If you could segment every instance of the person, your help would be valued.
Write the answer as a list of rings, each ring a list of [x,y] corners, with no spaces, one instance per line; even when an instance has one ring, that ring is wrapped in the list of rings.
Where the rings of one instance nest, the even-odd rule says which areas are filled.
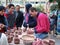
[[[5,33],[6,32],[8,27],[8,23],[6,17],[4,15],[5,7],[4,6],[0,6],[0,33]]]
[[[6,35],[4,34],[7,30],[8,25],[7,20],[4,16],[5,8],[4,6],[0,6],[0,45],[8,45],[8,43]]]
[[[29,9],[33,6],[30,4],[26,4],[25,7],[26,11],[23,24],[24,27],[27,28],[27,23],[29,26],[29,28],[34,28],[35,27],[37,23],[35,18],[33,16],[32,18],[30,14],[29,13]]]
[[[56,21],[56,16],[55,12],[56,14],[56,9],[53,9],[55,10],[51,11],[49,16],[50,18],[50,34],[53,30],[53,36],[55,33],[55,27],[57,22]]]
[[[37,22],[37,24],[35,28],[35,34],[36,38],[44,39],[48,37],[49,28],[50,28],[49,20],[46,14],[41,12],[39,13],[36,8],[32,7],[29,9],[29,12],[31,16],[36,18]]]
[[[56,30],[57,36],[60,35],[60,2],[58,2],[58,9],[56,13],[56,21],[55,19],[56,23]]]
[[[6,35],[4,33],[0,33],[0,45],[9,45],[8,42]]]
[[[53,12],[52,16],[50,17],[54,19],[53,24],[54,22],[55,28],[54,26],[55,29],[54,36],[56,36],[60,35],[60,23],[59,25],[60,21],[59,23],[60,18],[59,20],[60,10],[60,2],[58,2],[58,10],[55,9]]]
[[[16,16],[14,10],[14,5],[13,4],[9,4],[8,7],[9,7],[8,11],[9,12],[4,14],[4,15],[7,19],[8,23],[8,29],[12,29],[15,25]]]
[[[24,17],[22,12],[20,10],[20,6],[18,5],[16,5],[16,23],[15,21],[16,25],[16,26],[18,29],[22,27]]]

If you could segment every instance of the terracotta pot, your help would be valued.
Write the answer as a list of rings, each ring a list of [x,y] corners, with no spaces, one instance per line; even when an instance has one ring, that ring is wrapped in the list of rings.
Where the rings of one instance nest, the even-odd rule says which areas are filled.
[[[49,45],[55,45],[55,41],[53,40],[49,40]]]
[[[14,40],[15,45],[16,44],[20,44],[20,38],[19,40],[18,35],[15,35]]]
[[[15,30],[15,34],[18,34],[18,30]]]
[[[13,29],[11,29],[11,32],[14,33],[16,31]]]
[[[35,40],[36,39],[32,36],[25,35],[23,36],[22,37],[22,38],[24,45],[32,45],[32,44]]]
[[[12,39],[14,39],[10,36],[8,36],[8,43],[12,43]]]
[[[23,32],[26,32],[27,29],[25,28],[24,27]]]
[[[13,38],[14,34],[15,33],[10,33],[10,37],[11,35]]]
[[[22,34],[22,30],[19,30],[18,33],[20,36]]]
[[[10,35],[10,30],[7,30],[7,34]]]
[[[44,41],[43,39],[43,44],[45,45],[49,45],[49,40],[45,39]]]

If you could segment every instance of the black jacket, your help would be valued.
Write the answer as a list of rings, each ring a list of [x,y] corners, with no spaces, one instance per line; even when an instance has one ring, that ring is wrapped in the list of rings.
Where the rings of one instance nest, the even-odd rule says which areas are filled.
[[[3,29],[5,33],[7,31],[8,25],[7,19],[3,16],[0,15],[0,23],[4,24],[5,26]]]
[[[21,27],[22,26],[24,17],[22,12],[20,11],[17,12],[16,24],[17,27]]]
[[[23,26],[26,27],[28,26],[26,25],[29,24],[29,28],[32,28],[36,26],[37,24],[36,18],[32,17],[30,15],[28,16],[29,20],[28,18],[28,23],[26,23],[24,20]]]

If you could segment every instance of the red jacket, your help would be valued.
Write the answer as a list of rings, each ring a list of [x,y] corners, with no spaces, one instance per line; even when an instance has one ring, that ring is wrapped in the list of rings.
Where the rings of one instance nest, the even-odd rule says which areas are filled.
[[[35,27],[37,32],[38,33],[49,32],[50,26],[49,20],[46,14],[42,13],[41,12],[37,18],[37,26]]]

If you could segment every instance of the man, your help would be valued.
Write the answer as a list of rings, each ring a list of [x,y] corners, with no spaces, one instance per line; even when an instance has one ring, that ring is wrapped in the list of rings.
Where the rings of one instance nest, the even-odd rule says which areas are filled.
[[[6,18],[4,17],[5,7],[4,6],[0,6],[0,45],[8,45],[8,43],[6,35],[4,34],[7,30],[8,24]]]
[[[20,6],[18,5],[16,5],[16,26],[18,29],[22,27],[20,26],[22,26],[24,17],[22,12],[20,10]]]
[[[4,15],[5,9],[5,7],[4,6],[0,6],[0,33],[3,33],[7,31],[8,25],[7,19],[6,19]]]
[[[37,26],[35,28],[35,34],[36,38],[40,38],[43,39],[47,37],[48,35],[49,29],[50,27],[49,20],[46,14],[42,13],[43,12],[38,13],[36,9],[37,8],[31,7],[29,10],[29,12],[31,16],[36,18],[37,22]]]
[[[8,26],[9,28],[7,29],[12,29],[14,26],[16,18],[16,16],[14,12],[14,5],[13,4],[9,4],[8,7],[9,7],[8,11],[9,12],[4,14],[8,21]]]

